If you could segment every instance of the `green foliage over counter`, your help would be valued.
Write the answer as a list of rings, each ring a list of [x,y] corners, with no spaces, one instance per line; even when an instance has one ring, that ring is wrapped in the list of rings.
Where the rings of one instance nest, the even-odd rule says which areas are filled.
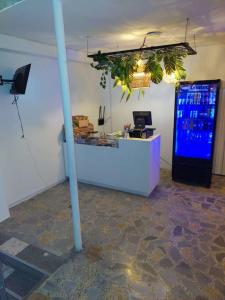
[[[111,73],[111,78],[115,80],[114,83],[114,87],[121,86],[122,92],[122,100],[126,94],[126,101],[128,100],[133,91],[131,84],[132,80],[133,80],[132,76],[138,69],[138,61],[143,58],[140,53],[126,54],[122,56],[118,56],[110,57],[102,54],[100,50],[94,58],[94,62],[90,65],[96,69],[102,71],[100,83],[101,87],[105,89],[107,80],[107,75]],[[176,81],[184,80],[186,77],[186,71],[183,64],[183,59],[187,56],[187,52],[183,50],[175,49],[167,49],[167,51],[163,50],[158,50],[150,53],[148,56],[143,59],[144,63],[144,73],[150,73],[151,82],[158,84],[163,80],[164,71],[168,75],[175,74]],[[140,94],[144,94],[142,89]]]

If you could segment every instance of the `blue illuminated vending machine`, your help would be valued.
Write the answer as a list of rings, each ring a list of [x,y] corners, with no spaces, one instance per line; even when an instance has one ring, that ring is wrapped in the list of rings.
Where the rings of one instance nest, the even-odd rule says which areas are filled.
[[[172,176],[173,180],[210,187],[212,174],[213,157],[215,137],[217,112],[219,98],[220,80],[211,80],[207,81],[182,82],[176,87],[174,122],[173,153]]]

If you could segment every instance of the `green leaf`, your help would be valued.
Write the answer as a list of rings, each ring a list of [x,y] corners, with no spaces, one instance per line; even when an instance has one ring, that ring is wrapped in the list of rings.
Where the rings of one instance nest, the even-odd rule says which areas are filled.
[[[151,81],[157,84],[161,82],[163,78],[163,71],[161,65],[157,59],[155,55],[150,57],[149,58],[146,64],[145,68],[145,72],[147,72],[151,74]]]
[[[127,94],[126,102],[127,102],[132,94],[132,90],[131,88],[129,92],[128,90],[128,96]]]
[[[167,74],[169,75],[174,72],[175,72],[176,68],[176,60],[175,56],[167,54],[168,55],[166,55],[163,57],[164,67]]]
[[[120,81],[119,78],[115,78],[115,80],[113,86],[114,87],[116,87]]]
[[[124,97],[126,92],[123,92],[121,97],[121,101],[122,101]]]
[[[175,73],[176,77],[176,78],[178,81],[183,80],[185,80],[187,76],[186,71],[187,70],[183,70],[179,69],[180,70],[177,69]]]
[[[163,60],[163,52],[159,50],[158,50],[155,55],[156,55],[156,59],[159,63],[160,62]]]

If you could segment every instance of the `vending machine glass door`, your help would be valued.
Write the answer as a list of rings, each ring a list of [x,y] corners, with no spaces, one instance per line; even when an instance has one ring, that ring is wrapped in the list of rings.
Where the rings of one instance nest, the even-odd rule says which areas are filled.
[[[176,116],[175,133],[175,155],[177,156],[206,159],[211,159],[215,129],[217,91],[218,83],[204,83],[200,84],[194,83],[181,85],[176,95],[176,106],[175,112]]]

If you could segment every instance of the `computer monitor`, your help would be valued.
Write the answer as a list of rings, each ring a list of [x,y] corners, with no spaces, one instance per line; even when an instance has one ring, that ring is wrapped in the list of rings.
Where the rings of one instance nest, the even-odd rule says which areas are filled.
[[[136,129],[144,129],[146,125],[152,125],[152,122],[151,111],[133,111],[133,115],[134,123]]]
[[[10,93],[15,95],[18,94],[25,94],[26,90],[27,83],[29,75],[31,64],[29,64],[27,65],[22,67],[16,70],[16,71],[13,78],[13,83],[11,88]]]

